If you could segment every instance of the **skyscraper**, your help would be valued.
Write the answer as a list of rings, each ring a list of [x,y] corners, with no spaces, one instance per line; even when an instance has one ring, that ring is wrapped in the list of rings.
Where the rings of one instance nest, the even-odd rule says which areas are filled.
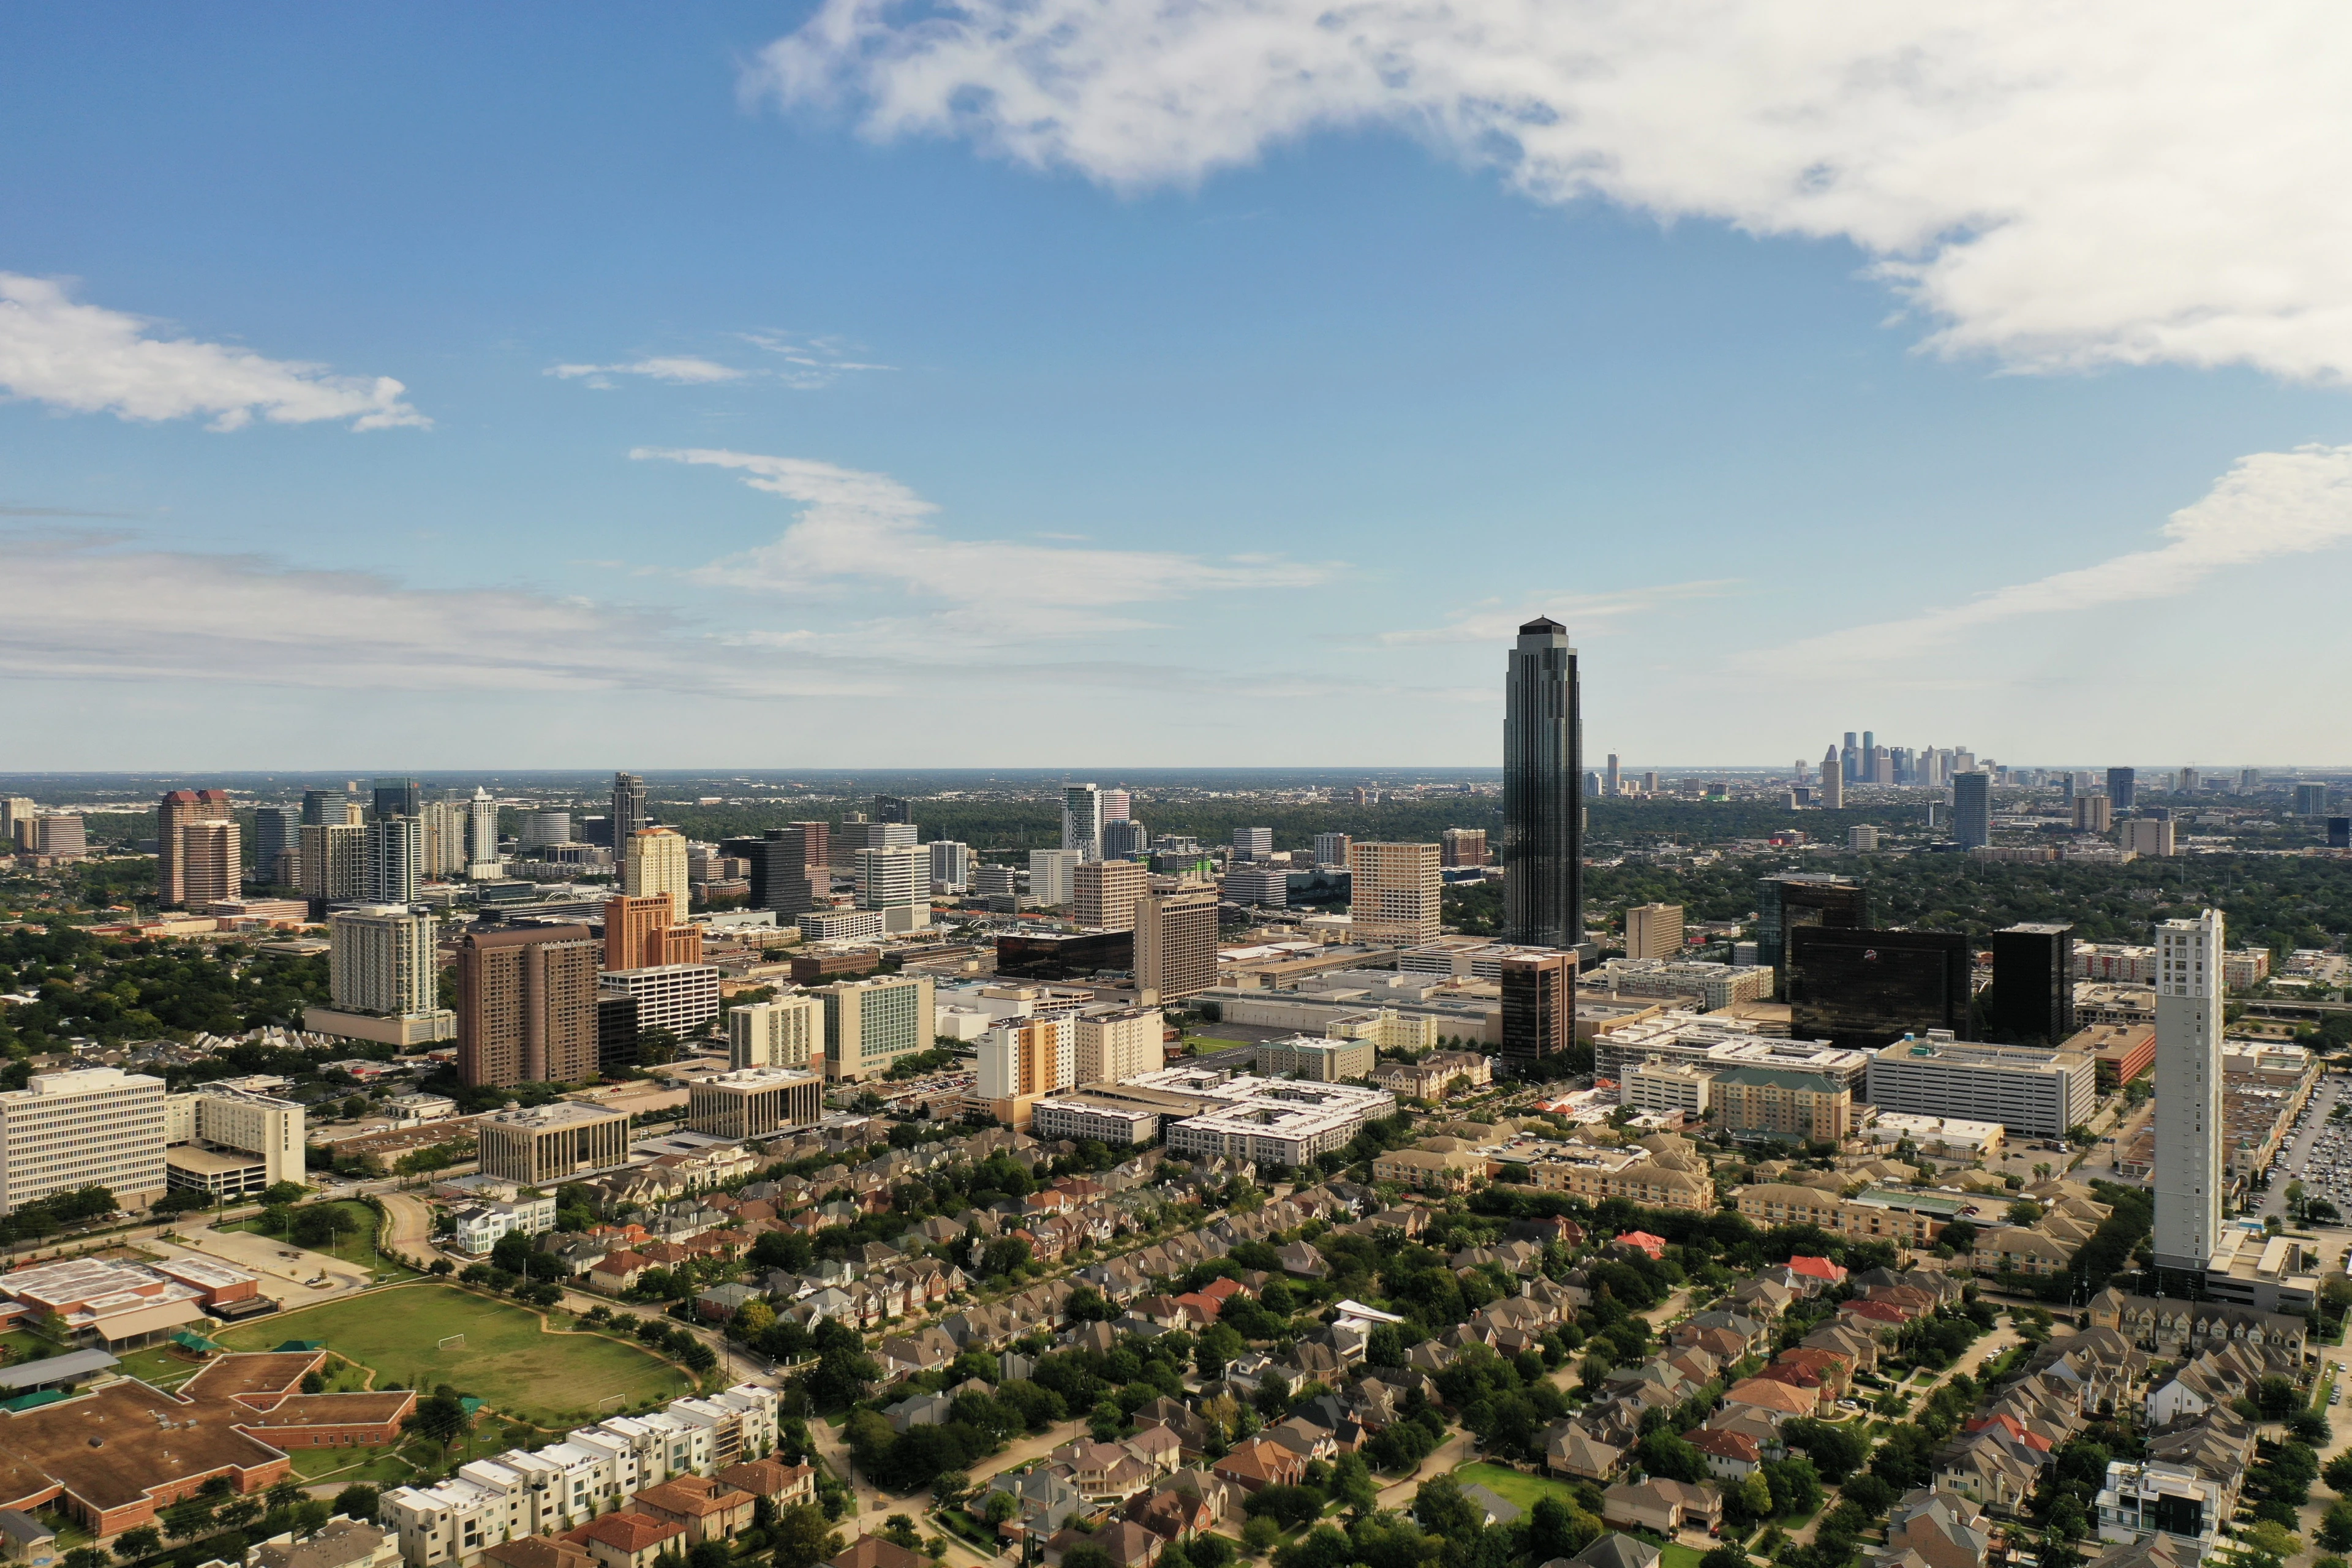
[[[623,892],[635,898],[664,893],[670,895],[675,910],[688,909],[690,894],[686,839],[671,828],[640,828],[626,840],[623,870]]]
[[[426,877],[436,879],[465,871],[467,865],[466,845],[468,809],[464,802],[453,800],[426,801],[421,808]]]
[[[346,821],[346,800],[342,792],[320,789],[305,790],[301,809],[301,823],[305,826],[340,825]]]
[[[1029,852],[1029,900],[1035,906],[1058,909],[1070,903],[1074,896],[1076,868],[1082,862],[1081,852],[1074,849],[1035,849]]]
[[[1110,822],[1129,820],[1131,816],[1132,793],[1126,789],[1108,789],[1100,792],[1102,819],[1107,826]]]
[[[1821,803],[1823,809],[1832,810],[1843,809],[1843,795],[1844,778],[1838,749],[1832,745],[1825,752],[1822,765]]]
[[[1234,858],[1240,860],[1256,860],[1269,858],[1273,851],[1273,835],[1271,827],[1237,827],[1233,831],[1231,846]]]
[[[472,798],[467,802],[467,873],[469,878],[485,880],[500,875],[503,868],[499,847],[499,816],[497,803],[478,785]]]
[[[2113,812],[2119,815],[2134,810],[2136,800],[2136,770],[2129,767],[2110,767],[2105,771],[2106,793]]]
[[[771,910],[782,915],[799,915],[814,908],[806,856],[809,840],[803,825],[764,830],[761,837],[748,846],[751,864],[749,907]]]
[[[1082,927],[1110,931],[1129,931],[1135,928],[1137,901],[1149,891],[1150,875],[1143,866],[1129,859],[1080,864],[1074,873],[1072,918]]]
[[[163,907],[180,907],[235,898],[240,891],[241,846],[227,792],[209,789],[168,791],[158,802],[158,895]],[[225,847],[216,829],[198,826],[214,823],[228,824]]]
[[[329,920],[331,995],[338,1011],[394,1017],[420,1016],[438,1011],[436,923],[433,917],[397,904],[337,911]]]
[[[1860,753],[1856,732],[1849,731],[1843,733],[1843,743],[1839,750],[1841,767],[1841,777],[1847,782],[1857,781]]]
[[[2295,811],[2298,816],[2315,817],[2326,816],[2329,805],[2330,788],[2326,783],[2298,783],[2294,787]]]
[[[1993,978],[1986,998],[1986,1038],[2003,1043],[2056,1046],[2074,1033],[2072,925],[2021,922],[1992,933]]]
[[[631,837],[647,825],[647,805],[646,787],[642,776],[616,772],[612,785],[609,808],[613,846],[616,852],[628,842]]]
[[[1968,1023],[1974,955],[1965,932],[1851,929],[1805,924],[1787,931],[1784,994],[1791,1008],[1790,1034],[1800,1039],[1826,1039],[1841,1049],[1876,1049],[1909,1033],[1945,1029],[1964,1037],[1972,1033]]]
[[[458,949],[458,1071],[468,1087],[502,1087],[523,1082],[576,1082],[594,1078],[598,1068],[598,945],[584,925],[469,930]]]
[[[910,814],[910,803],[904,798],[878,795],[874,797],[873,805],[874,821],[882,824],[910,824],[914,820]]]
[[[1360,941],[1411,945],[1433,941],[1441,931],[1443,882],[1439,845],[1422,843],[1354,843],[1349,847],[1351,933]]]
[[[419,781],[414,778],[380,778],[373,780],[372,798],[373,815],[379,818],[396,816],[418,817],[422,814],[422,792]]]
[[[1564,1054],[1574,1043],[1574,989],[1578,963],[1575,953],[1562,952],[1511,955],[1501,959],[1499,979],[1502,1021],[1501,1054],[1507,1062],[1524,1064]]]
[[[1488,858],[1486,829],[1448,828],[1440,833],[1441,866],[1450,868],[1485,867]]]
[[[857,906],[865,910],[903,910],[919,906],[928,907],[930,883],[929,853],[922,847],[898,847],[862,849],[856,852],[856,874]]]
[[[1147,1006],[1170,1005],[1210,988],[1215,984],[1218,893],[1213,889],[1181,888],[1171,892],[1143,895],[1135,904],[1135,974],[1140,1005]]]
[[[1952,780],[1954,797],[1954,840],[1962,850],[1990,844],[1990,774],[1968,771],[1956,774]]]
[[[934,888],[956,894],[965,892],[971,885],[973,855],[969,846],[960,841],[938,839],[923,847],[929,854],[930,880]]]
[[[1777,983],[1786,978],[1786,933],[1800,926],[1821,925],[1853,929],[1870,924],[1870,907],[1866,884],[1851,879],[1821,873],[1789,873],[1763,879],[1759,883],[1757,934],[1759,964],[1774,969]]]
[[[278,856],[291,850],[299,857],[300,815],[298,808],[271,805],[257,807],[255,828],[255,862],[257,879],[266,884],[292,879],[279,877]]]
[[[1609,797],[1617,797],[1621,791],[1621,775],[1619,756],[1615,753],[1608,753],[1606,761],[1603,783],[1603,794]]]
[[[1097,785],[1090,784],[1068,784],[1063,791],[1061,848],[1078,852],[1081,862],[1100,860],[1103,816],[1101,794]]]
[[[2221,1230],[2223,1190],[2230,1179],[2224,1162],[2222,1032],[2224,923],[2221,910],[2208,909],[2193,919],[2170,920],[2157,924],[2157,1080],[2162,1087],[2156,1100],[2153,1253],[2157,1268],[2201,1276]]]
[[[299,888],[308,898],[332,902],[362,899],[366,879],[366,828],[348,822],[302,826]]]
[[[1315,862],[1319,867],[1345,867],[1348,862],[1348,852],[1350,842],[1349,836],[1344,833],[1322,833],[1316,836],[1314,843]]]
[[[730,1069],[782,1067],[822,1071],[824,1035],[823,1005],[817,996],[794,991],[769,1001],[737,1005],[726,1014]]]
[[[1580,698],[1577,654],[1560,624],[1541,616],[1522,625],[1507,667],[1504,749],[1504,822],[1501,860],[1505,877],[1505,940],[1531,946],[1570,947],[1583,943],[1581,848],[1583,827]]]
[[[1656,902],[1627,908],[1624,914],[1625,955],[1630,959],[1675,959],[1680,955],[1685,945],[1685,907]]]
[[[361,897],[376,905],[409,905],[420,899],[425,868],[423,825],[417,817],[406,816],[381,816],[364,826]]]
[[[604,942],[603,965],[608,973],[701,963],[702,948],[698,927],[677,923],[678,909],[667,892],[645,896],[620,895],[604,900]]]
[[[1106,818],[1103,829],[1102,855],[1105,860],[1142,860],[1149,840],[1149,832],[1146,825],[1129,818]]]

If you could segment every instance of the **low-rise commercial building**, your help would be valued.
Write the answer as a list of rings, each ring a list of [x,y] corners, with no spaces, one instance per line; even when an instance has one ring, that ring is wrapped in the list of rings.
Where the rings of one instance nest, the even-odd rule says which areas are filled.
[[[1705,1011],[1717,1011],[1741,1003],[1770,999],[1774,980],[1770,968],[1702,962],[1630,957],[1607,960],[1579,981],[1584,989],[1619,995],[1657,997],[1688,996],[1697,998]]]
[[[479,1144],[479,1167],[484,1175],[526,1186],[552,1186],[626,1163],[629,1158],[629,1119],[626,1114],[575,1100],[557,1100],[532,1107],[513,1107],[480,1116],[475,1124]]]
[[[2059,1049],[2090,1057],[2095,1064],[2097,1089],[2100,1093],[2113,1093],[2153,1066],[2156,1042],[2154,1024],[2094,1023],[2061,1042]]]
[[[814,1126],[822,1117],[823,1079],[803,1068],[768,1067],[744,1068],[688,1085],[688,1128],[695,1131],[734,1140],[760,1139],[788,1130]]]
[[[1158,1136],[1161,1119],[1158,1112],[1138,1107],[1123,1106],[1076,1097],[1051,1096],[1036,1100],[1032,1105],[1030,1131],[1038,1141],[1094,1140],[1116,1148],[1141,1146]]]
[[[1636,1065],[1654,1057],[1668,1062],[1686,1062],[1716,1072],[1744,1066],[1839,1076],[1859,1098],[1874,1057],[1867,1051],[1837,1049],[1825,1042],[1765,1037],[1737,1021],[1702,1018],[1687,1013],[1670,1012],[1628,1023],[1592,1037],[1597,1075],[1619,1083]]]
[[[1174,1068],[1134,1079],[1134,1087],[1181,1095],[1204,1102],[1204,1110],[1171,1124],[1166,1131],[1169,1152],[1184,1156],[1225,1156],[1248,1159],[1261,1165],[1295,1167],[1319,1154],[1346,1146],[1366,1121],[1392,1112],[1396,1098],[1387,1091],[1338,1083],[1307,1083]]]
[[[1917,1115],[1998,1120],[2013,1133],[2043,1138],[2063,1138],[2070,1128],[2088,1121],[2095,1100],[2095,1068],[2092,1058],[2068,1051],[1959,1041],[1938,1030],[1923,1038],[1910,1037],[1884,1047],[1873,1058],[1868,1073],[1868,1099],[1881,1110]]]
[[[1644,1113],[1665,1114],[1679,1112],[1696,1119],[1706,1119],[1712,1108],[1711,1087],[1717,1075],[1706,1068],[1686,1061],[1671,1062],[1655,1058],[1644,1060],[1625,1075],[1620,1084],[1620,1103]]]

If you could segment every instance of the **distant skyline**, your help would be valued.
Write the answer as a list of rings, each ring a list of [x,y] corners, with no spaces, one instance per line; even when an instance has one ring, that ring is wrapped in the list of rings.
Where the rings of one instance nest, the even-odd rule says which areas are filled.
[[[1820,4],[1616,11],[1486,0],[1439,12],[1371,0],[1339,27],[1297,0],[977,0],[926,16],[876,0],[587,11],[527,2],[492,10],[19,8],[0,18],[0,151],[11,215],[0,248],[0,770],[449,769],[1038,767],[1040,749],[1132,755],[1129,767],[1499,766],[1504,656],[1519,621],[1551,615],[1580,651],[1589,767],[1778,770],[1852,728],[2031,766],[2338,767],[2352,756],[2326,684],[2352,651],[2340,604],[2352,541],[2352,223],[2326,195],[2352,158],[2351,37],[2316,5],[2229,18],[2163,4],[2092,19],[2011,6],[1939,14]]]

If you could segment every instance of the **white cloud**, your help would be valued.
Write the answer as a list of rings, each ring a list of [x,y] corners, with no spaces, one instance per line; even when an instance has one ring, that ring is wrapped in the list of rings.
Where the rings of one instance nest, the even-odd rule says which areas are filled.
[[[1388,646],[1412,647],[1442,644],[1507,644],[1516,637],[1518,626],[1538,615],[1548,614],[1568,626],[1570,637],[1610,629],[1609,623],[1632,616],[1652,613],[1672,603],[1720,596],[1739,585],[1737,579],[1703,580],[1626,590],[1606,595],[1530,593],[1509,605],[1492,598],[1456,613],[1454,618],[1439,627],[1400,629],[1380,633],[1377,640]]]
[[[635,375],[675,384],[704,384],[740,380],[750,373],[696,355],[652,356],[629,363],[604,364],[569,363],[553,366],[546,374],[563,379],[587,379],[593,386],[610,387],[609,376]]]
[[[1175,600],[1217,591],[1312,587],[1330,578],[1330,568],[1261,555],[1236,556],[1219,562],[1175,552],[1062,548],[1002,540],[956,540],[940,533],[929,521],[938,509],[895,479],[813,460],[712,449],[636,448],[631,457],[720,468],[738,473],[748,486],[801,504],[799,517],[775,542],[713,563],[692,575],[706,584],[796,595],[831,594],[856,581],[895,588],[942,605],[938,622],[955,630],[1014,632],[1023,639],[1131,629],[1143,623],[1108,612],[1112,606]]]
[[[1881,275],[1941,326],[1930,341],[1948,352],[1990,352],[2022,368],[2078,369],[2110,363],[2252,364],[2287,376],[2336,378],[2352,372],[2352,209],[2331,195],[2352,182],[2352,33],[2336,9],[2306,0],[2227,13],[2178,0],[2049,6],[2020,0],[1892,6],[1876,0],[951,0],[915,15],[897,0],[827,0],[811,19],[758,57],[745,89],[794,104],[853,101],[868,135],[958,134],[1033,167],[1068,167],[1122,188],[1189,182],[1318,130],[1402,126],[1461,157],[1498,166],[1519,190],[1544,202],[1598,196],[1665,217],[1714,217],[1758,233],[1849,240],[1879,261]]]
[[[79,412],[110,412],[125,419],[152,421],[210,415],[214,430],[236,430],[257,416],[278,424],[349,419],[355,430],[431,424],[402,398],[404,384],[395,379],[331,376],[322,366],[266,358],[242,347],[148,335],[149,323],[130,314],[72,301],[55,281],[0,272],[0,387],[15,396]]]
[[[2279,557],[2314,552],[2352,541],[2352,446],[2314,446],[2243,457],[2199,500],[2173,513],[2161,530],[2162,545],[2000,589],[1978,599],[1895,621],[1855,627],[1803,641],[1764,657],[1773,668],[1811,667],[1823,671],[1872,668],[1910,656],[1927,654],[1997,623],[2043,615],[2071,614],[2118,604],[2179,596],[2221,570]]]

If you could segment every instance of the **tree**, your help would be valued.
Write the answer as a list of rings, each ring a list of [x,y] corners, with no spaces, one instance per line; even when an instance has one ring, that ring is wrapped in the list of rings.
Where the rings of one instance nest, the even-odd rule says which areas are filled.
[[[732,1568],[733,1552],[729,1542],[722,1539],[713,1539],[695,1543],[688,1552],[686,1559],[688,1568]]]
[[[163,1532],[152,1526],[139,1526],[123,1532],[116,1540],[114,1549],[124,1562],[135,1562],[154,1554],[163,1548]]]
[[[377,1488],[363,1484],[355,1484],[346,1488],[335,1497],[332,1506],[336,1513],[358,1521],[373,1521],[381,1497]]]
[[[996,1490],[990,1493],[983,1507],[983,1516],[991,1526],[1002,1525],[1011,1520],[1019,1510],[1019,1502],[1010,1491]]]
[[[1783,1516],[1801,1514],[1819,1507],[1822,1494],[1819,1475],[1808,1460],[1790,1458],[1765,1464],[1762,1468],[1772,1500],[1775,1513]]]
[[[269,1488],[266,1495],[270,1508],[274,1510],[289,1509],[303,1500],[307,1494],[303,1483],[289,1477]],[[312,1392],[306,1387],[305,1392]]]
[[[1636,1458],[1648,1475],[1695,1484],[1706,1477],[1709,1469],[1706,1456],[1693,1445],[1663,1426],[1642,1439],[1636,1449]]]
[[[1870,1444],[1866,1436],[1851,1426],[1807,1418],[1788,1423],[1782,1435],[1790,1446],[1803,1449],[1824,1483],[1839,1486],[1868,1461]]]
[[[1410,1511],[1425,1531],[1467,1545],[1482,1527],[1481,1513],[1463,1496],[1459,1485],[1449,1477],[1440,1476],[1422,1483],[1418,1488]]]
[[[811,1568],[840,1553],[845,1547],[841,1536],[833,1531],[821,1507],[806,1503],[789,1506],[780,1510],[772,1536],[773,1568]]]
[[[445,1455],[449,1445],[470,1430],[471,1418],[457,1397],[437,1394],[417,1401],[408,1419],[408,1428],[437,1444]]]
[[[2331,1552],[2352,1551],[2352,1500],[2339,1499],[2326,1510],[2315,1532],[2316,1542]]]
[[[1261,1515],[1248,1520],[1242,1531],[1243,1545],[1251,1555],[1262,1555],[1281,1535],[1281,1526],[1270,1517]]]

